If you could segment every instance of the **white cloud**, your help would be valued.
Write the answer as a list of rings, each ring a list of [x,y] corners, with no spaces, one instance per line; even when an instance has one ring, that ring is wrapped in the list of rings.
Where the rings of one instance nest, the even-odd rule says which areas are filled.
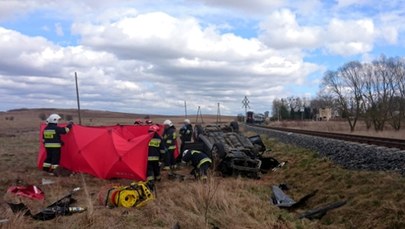
[[[160,12],[127,17],[117,21],[100,24],[86,23],[77,23],[72,26],[72,30],[81,37],[81,46],[60,47],[40,37],[29,37],[13,31],[4,29],[0,31],[10,37],[3,45],[14,51],[7,56],[2,54],[3,59],[13,59],[13,67],[17,69],[23,63],[27,63],[17,74],[23,74],[28,77],[19,76],[12,78],[8,85],[28,85],[31,81],[32,86],[29,94],[21,90],[21,95],[33,99],[35,94],[41,95],[38,101],[43,102],[43,90],[48,88],[40,84],[46,81],[55,87],[49,89],[49,95],[55,94],[60,96],[62,92],[70,94],[65,99],[47,100],[46,106],[63,106],[71,102],[59,103],[63,100],[74,100],[72,76],[74,71],[78,71],[80,82],[80,89],[83,94],[83,105],[90,108],[107,109],[136,112],[145,112],[149,111],[177,113],[181,107],[179,101],[188,100],[190,107],[201,105],[210,111],[215,111],[216,102],[223,102],[228,112],[239,110],[239,100],[246,94],[256,96],[257,101],[263,108],[270,105],[269,97],[283,89],[285,84],[299,83],[303,81],[308,73],[312,73],[318,69],[317,65],[303,62],[301,53],[296,51],[282,52],[268,48],[255,38],[245,39],[230,33],[222,34],[213,27],[202,27],[195,18],[176,18]],[[23,39],[24,47],[16,44]],[[61,79],[59,83],[54,79]],[[144,111],[138,107],[145,107]]]
[[[373,20],[368,18],[353,20],[345,20],[334,18],[329,21],[327,25],[323,27],[319,26],[302,26],[297,22],[296,15],[288,9],[284,9],[272,13],[261,25],[262,32],[260,38],[265,43],[271,47],[278,49],[290,49],[294,48],[301,49],[323,49],[332,54],[337,55],[347,56],[366,53],[372,50],[376,38],[379,34],[375,27]],[[395,34],[395,31],[390,32]]]
[[[75,107],[73,73],[78,72],[83,108],[153,113],[183,113],[183,101],[187,99],[190,110],[200,105],[207,112],[216,112],[216,103],[221,102],[225,113],[236,113],[240,111],[241,101],[246,94],[250,97],[253,109],[259,111],[268,110],[273,98],[306,93],[306,89],[296,92],[291,88],[307,88],[309,75],[312,82],[318,82],[314,74],[321,74],[328,62],[327,58],[336,54],[350,59],[355,55],[370,57],[376,46],[383,44],[400,44],[403,39],[404,27],[402,20],[403,10],[398,2],[388,4],[386,10],[378,3],[374,6],[362,1],[343,1],[328,4],[323,1],[314,0],[297,3],[293,1],[267,1],[263,0],[245,1],[182,0],[153,2],[144,0],[136,1],[119,0],[121,1],[93,0],[80,2],[63,0],[0,1],[0,21],[13,20],[27,16],[39,17],[38,12],[50,21],[41,22],[43,37],[25,35],[17,28],[0,28],[0,96],[9,98],[9,103],[0,105],[0,110],[24,106]],[[73,39],[65,43],[75,45],[63,46],[49,33],[52,29],[65,40]],[[363,7],[372,7],[369,11],[357,10]],[[245,27],[239,27],[239,23],[244,23]],[[372,15],[375,10],[380,13]]]
[[[272,47],[277,48],[313,48],[319,46],[321,32],[321,28],[316,27],[312,27],[300,26],[296,20],[296,17],[294,13],[287,9],[282,9],[271,14],[260,26],[262,31],[261,38],[267,44]]]
[[[212,0],[198,0],[208,5],[224,7],[228,8],[238,9],[242,11],[255,12],[260,11],[258,12],[262,12],[277,9],[275,8],[282,7],[285,3],[285,1],[279,0],[274,0],[270,1],[266,0],[252,0],[248,1],[242,0],[224,0],[220,1]]]
[[[377,35],[375,30],[373,21],[369,19],[351,20],[347,20],[345,21],[337,19],[333,19],[329,24],[327,29],[324,35],[326,49],[331,53],[346,56],[366,53],[372,50],[374,43],[376,35]]]

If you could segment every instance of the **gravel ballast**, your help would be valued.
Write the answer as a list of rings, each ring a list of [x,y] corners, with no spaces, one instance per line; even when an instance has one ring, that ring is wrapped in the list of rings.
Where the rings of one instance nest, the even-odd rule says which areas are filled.
[[[290,144],[305,148],[310,149],[318,153],[322,156],[326,156],[334,162],[345,168],[359,170],[384,171],[395,171],[405,175],[405,152],[398,149],[388,148],[351,142],[319,137],[274,130],[254,127],[246,126],[246,130],[254,131],[260,134],[265,134],[286,144]]]

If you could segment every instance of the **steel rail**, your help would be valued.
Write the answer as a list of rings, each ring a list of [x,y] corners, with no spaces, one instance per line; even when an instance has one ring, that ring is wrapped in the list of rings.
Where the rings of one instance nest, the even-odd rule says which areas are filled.
[[[335,133],[319,131],[315,131],[298,129],[287,128],[277,127],[273,127],[258,125],[254,125],[250,124],[249,127],[264,129],[274,130],[293,133],[309,135],[328,138],[342,140],[346,141],[362,143],[372,145],[383,146],[389,148],[397,148],[405,151],[405,139],[387,138],[366,136],[350,134]]]

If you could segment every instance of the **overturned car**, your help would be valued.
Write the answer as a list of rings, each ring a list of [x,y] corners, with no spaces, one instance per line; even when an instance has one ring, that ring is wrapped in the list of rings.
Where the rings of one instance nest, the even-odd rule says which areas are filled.
[[[194,149],[204,151],[213,160],[213,168],[221,172],[223,176],[240,175],[255,178],[260,178],[260,172],[264,173],[271,169],[281,165],[278,161],[270,157],[264,157],[264,154],[267,150],[260,137],[260,135],[249,137],[242,135],[239,131],[239,126],[237,122],[231,122],[229,126],[208,125],[204,127],[201,125],[196,125],[194,132],[194,142],[185,144],[185,149]]]

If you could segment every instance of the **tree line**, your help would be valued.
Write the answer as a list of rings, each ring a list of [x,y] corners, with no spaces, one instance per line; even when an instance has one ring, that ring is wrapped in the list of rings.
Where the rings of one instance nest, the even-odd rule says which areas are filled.
[[[320,90],[317,97],[311,100],[297,97],[290,97],[273,100],[272,118],[280,120],[291,119],[313,119],[318,109],[327,107],[338,113],[340,117],[345,119],[348,123],[351,131],[355,130],[356,125],[359,121],[363,121],[366,125],[367,129],[373,128],[377,131],[382,131],[387,124],[391,125],[395,130],[399,130],[405,119],[405,59],[398,57],[389,58],[382,56],[370,62],[366,62],[352,61],[344,64],[336,70],[329,70],[324,73]]]

